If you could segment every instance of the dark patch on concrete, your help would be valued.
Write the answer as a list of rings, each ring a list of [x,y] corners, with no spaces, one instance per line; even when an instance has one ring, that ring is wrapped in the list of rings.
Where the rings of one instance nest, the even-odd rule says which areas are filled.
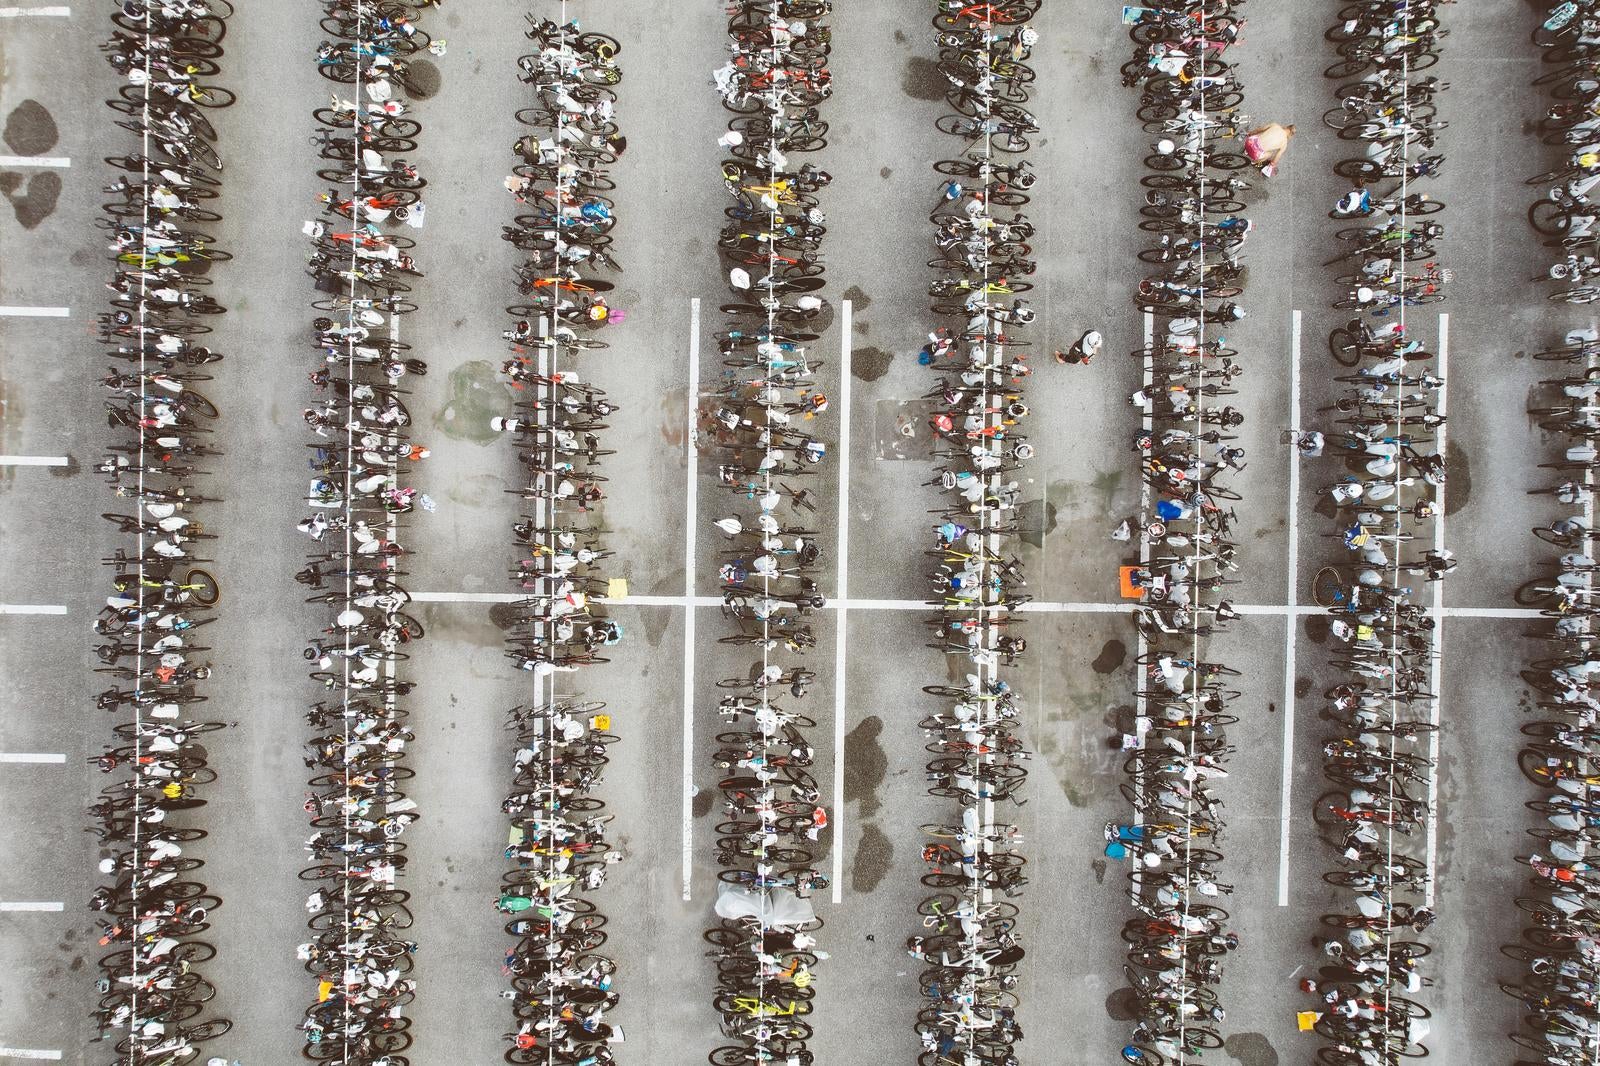
[[[59,142],[59,131],[49,111],[40,103],[32,99],[27,99],[18,104],[8,115],[0,137],[15,155],[32,156],[45,154]]]
[[[930,101],[938,101],[944,98],[949,87],[949,82],[939,70],[936,61],[925,57],[915,56],[907,59],[902,69],[901,88],[905,94],[915,99]]]
[[[83,956],[79,955],[74,957],[68,965],[69,972],[77,973],[85,964],[85,960]]]
[[[672,612],[664,611],[645,611],[639,613],[647,644],[651,647],[658,647],[671,621]]]
[[[884,726],[879,716],[867,716],[845,738],[844,796],[846,801],[856,800],[860,802],[859,816],[866,818],[875,814],[881,805],[877,793],[885,778],[888,762],[883,748],[879,740]]]
[[[1313,642],[1320,645],[1326,643],[1331,631],[1331,621],[1329,617],[1320,615],[1308,615],[1305,619],[1305,628],[1307,637]]]
[[[1309,677],[1297,675],[1294,686],[1294,693],[1297,698],[1304,698],[1310,693],[1312,682]]]
[[[498,603],[490,606],[488,610],[488,617],[490,622],[502,631],[509,631],[517,624],[518,612],[510,603]]]
[[[442,77],[438,68],[433,62],[425,59],[411,59],[406,62],[407,73],[407,86],[412,97],[419,99],[428,99],[438,92],[442,83]]]
[[[1108,861],[1104,858],[1097,858],[1091,861],[1091,868],[1095,876],[1097,885],[1103,885],[1105,876],[1108,868]]]
[[[856,849],[851,870],[851,889],[855,892],[868,893],[876,889],[888,871],[893,852],[892,844],[885,834],[874,823],[868,822],[863,825],[860,841]]]
[[[897,43],[904,44],[908,42],[908,38],[904,31],[897,29],[893,33],[893,38]]]
[[[19,172],[6,171],[0,173],[0,193],[8,195],[22,186],[25,176]]]
[[[710,814],[715,800],[715,794],[709,790],[703,790],[692,796],[692,813],[695,818],[702,818]]]
[[[1054,531],[1057,525],[1057,510],[1055,505],[1045,500],[1024,501],[1018,508],[1018,533],[1023,541],[1035,547],[1042,548],[1045,536]]]
[[[884,376],[893,361],[893,353],[884,351],[875,347],[866,347],[853,350],[851,356],[851,375],[857,379],[864,381],[875,381]]]
[[[1096,475],[1091,487],[1100,494],[1102,509],[1109,512],[1112,508],[1114,498],[1123,478],[1123,470],[1112,470]]]
[[[449,373],[450,400],[433,418],[434,427],[451,438],[486,445],[500,436],[490,425],[491,417],[506,412],[510,388],[499,380],[495,366],[487,360],[472,360],[458,366]]]
[[[5,181],[5,195],[11,204],[18,222],[26,229],[33,229],[54,212],[63,186],[60,175],[52,171],[43,171],[33,175],[28,179],[25,191],[18,195],[15,190],[21,182]]]
[[[1278,1054],[1266,1037],[1259,1033],[1236,1033],[1226,1038],[1223,1049],[1231,1057],[1245,1066],[1278,1066],[1280,1060]]]
[[[880,178],[887,180],[891,177],[893,172],[891,167],[885,166],[879,169]]]
[[[851,301],[853,312],[861,312],[871,305],[872,299],[858,286],[851,286],[841,294],[841,299]]]
[[[1111,639],[1106,642],[1098,656],[1090,663],[1095,673],[1103,675],[1110,674],[1121,666],[1126,659],[1126,646],[1121,640]]]
[[[49,468],[50,476],[60,478],[71,478],[81,474],[81,468],[74,456],[67,456],[67,464],[62,467],[55,467]]]
[[[1452,516],[1466,506],[1470,499],[1472,489],[1471,468],[1468,456],[1455,440],[1447,440],[1445,454],[1446,484],[1445,517]]]
[[[1107,1014],[1111,1019],[1119,1021],[1130,1021],[1136,1019],[1139,1015],[1137,999],[1137,993],[1131,988],[1124,987],[1113,991],[1107,998],[1105,1002],[1105,1009]]]

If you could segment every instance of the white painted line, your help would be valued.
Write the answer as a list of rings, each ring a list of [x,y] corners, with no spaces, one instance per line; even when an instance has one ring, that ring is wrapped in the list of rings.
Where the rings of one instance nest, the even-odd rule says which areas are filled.
[[[6,306],[0,305],[0,317],[51,317],[64,318],[69,316],[70,309],[66,307],[46,306]]]
[[[34,456],[0,455],[0,466],[28,466],[51,467],[64,467],[69,465],[70,459],[65,456]]]
[[[612,600],[600,595],[591,598],[612,608],[642,607],[685,608],[690,606],[701,608],[722,606],[721,596],[703,595],[630,595],[625,598]],[[1015,609],[1020,613],[1052,613],[1131,614],[1135,601],[1106,602],[1086,601],[1040,601],[1024,603]],[[939,606],[926,601],[861,598],[830,598],[823,609],[862,611],[916,612],[939,610]],[[418,603],[509,603],[524,600],[528,596],[514,593],[415,592],[410,594],[411,601]],[[1542,617],[1542,611],[1532,608],[1447,607],[1442,607],[1442,616],[1449,618],[1508,619],[1534,619]],[[1302,616],[1325,613],[1323,608],[1310,604],[1235,604],[1233,609],[1243,616]],[[0,613],[33,613],[66,614],[66,607],[42,607],[22,608],[0,604]],[[947,610],[962,611],[968,608],[953,606]],[[992,607],[995,612],[1004,608]]]
[[[22,753],[0,752],[0,764],[8,763],[15,764],[64,764],[66,755],[59,753]]]
[[[848,599],[847,588],[849,545],[851,375],[853,305],[849,299],[841,302],[841,352],[838,462],[839,474],[836,552],[839,608],[835,627],[834,688],[834,788],[832,819],[833,858],[832,903],[841,903],[845,840],[844,826],[845,810],[844,793],[847,671],[846,664]]]
[[[1433,908],[1436,896],[1437,830],[1438,826],[1440,731],[1442,696],[1443,617],[1445,613],[1443,601],[1443,581],[1435,581],[1432,608],[1434,627],[1432,635],[1434,653],[1431,666],[1431,691],[1434,697],[1430,704],[1430,719],[1433,727],[1429,735],[1429,757],[1432,768],[1428,784],[1428,815],[1426,829],[1426,849],[1427,879],[1425,883],[1425,906]],[[1449,313],[1440,313],[1437,355],[1437,376],[1446,382],[1439,388],[1437,409],[1440,419],[1437,436],[1437,448],[1440,456],[1446,455],[1449,335]],[[1434,551],[1444,549],[1445,501],[1445,484],[1439,484],[1435,490],[1435,501],[1439,510],[1434,529]]]
[[[689,384],[686,405],[686,468],[684,571],[684,596],[686,604],[693,601],[695,590],[695,547],[698,518],[698,470],[697,423],[699,376],[700,300],[694,297],[690,302]],[[682,759],[682,900],[690,901],[693,864],[692,842],[693,828],[693,745],[695,638],[695,610],[685,610],[682,709],[683,750]]]
[[[44,901],[0,901],[0,912],[64,912],[64,902]]]
[[[1295,615],[1291,612],[1286,622],[1284,691],[1281,712],[1283,716],[1283,749],[1280,791],[1280,850],[1278,876],[1278,905],[1285,908],[1289,902],[1292,775],[1296,708],[1295,690],[1297,642],[1299,630]],[[1300,449],[1297,440],[1291,439],[1289,448],[1288,541],[1285,605],[1293,609],[1298,599],[1298,510]],[[1300,432],[1300,376],[1302,325],[1302,311],[1292,310],[1290,380],[1290,428],[1292,433]]]
[[[33,7],[8,6],[0,8],[0,18],[35,17],[70,17],[71,9],[67,6],[55,6]],[[53,1056],[59,1058],[59,1052]]]
[[[519,601],[529,597],[512,593],[432,592],[414,592],[409,594],[409,599],[414,602],[469,603],[506,603]]]
[[[27,167],[60,168],[69,168],[71,164],[70,158],[65,157],[0,155],[0,167],[16,168]]]
[[[49,1060],[54,1061],[61,1060],[63,1056],[61,1051],[53,1050],[0,1047],[0,1058],[15,1058],[35,1060]],[[4,16],[5,9],[0,9],[0,17]]]
[[[1148,567],[1151,554],[1147,530],[1151,517],[1151,487],[1148,480],[1141,476],[1138,542],[1140,566]],[[1142,323],[1145,353],[1142,370],[1142,387],[1148,390],[1153,383],[1154,314],[1146,311]],[[1143,630],[1136,627],[1136,661],[1143,661],[1149,650],[1148,640]],[[1135,730],[1148,713],[1147,696],[1136,694]],[[1147,433],[1153,431],[1153,405],[1148,405],[1141,417],[1141,429]],[[1135,826],[1142,826],[1142,813],[1136,804],[1130,822]],[[1142,806],[1144,796],[1142,783],[1135,783],[1136,797]],[[1130,885],[1130,895],[1137,903],[1141,886]],[[1142,694],[1144,686],[1136,680],[1135,691]]]
[[[68,612],[65,605],[6,604],[0,602],[0,615],[49,615],[64,616]]]

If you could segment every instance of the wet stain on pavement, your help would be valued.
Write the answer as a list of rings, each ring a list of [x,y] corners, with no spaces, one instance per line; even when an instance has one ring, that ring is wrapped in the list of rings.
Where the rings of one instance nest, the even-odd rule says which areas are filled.
[[[893,359],[893,354],[874,347],[865,347],[853,351],[851,357],[851,375],[857,379],[864,381],[876,381],[888,371]]]
[[[1131,988],[1124,987],[1113,991],[1107,998],[1105,1002],[1105,1009],[1107,1014],[1111,1019],[1119,1021],[1130,1021],[1136,1019],[1139,1015],[1137,993]]]
[[[23,100],[7,116],[0,138],[16,155],[31,156],[44,154],[56,146],[59,140],[59,131],[49,111],[34,99]]]
[[[709,790],[701,790],[692,797],[692,813],[695,818],[702,818],[710,814],[715,800],[715,793]]]
[[[1057,525],[1057,507],[1046,500],[1024,501],[1018,508],[1018,533],[1024,542],[1041,549],[1045,536],[1054,531]]]
[[[674,449],[680,449],[684,446],[687,432],[686,420],[687,386],[675,386],[665,390],[660,401],[661,421],[661,435],[664,443]]]
[[[904,44],[908,42],[908,38],[903,30],[896,29],[893,33],[893,38],[897,43]]]
[[[1114,498],[1123,478],[1123,470],[1112,470],[1097,475],[1092,483],[1092,488],[1100,494],[1103,510],[1111,511]]]
[[[871,305],[872,299],[858,286],[851,286],[841,294],[841,299],[851,301],[853,312],[859,313]]]
[[[1121,640],[1113,639],[1107,641],[1099,654],[1091,664],[1093,670],[1098,674],[1104,675],[1109,674],[1118,669],[1126,659],[1126,646]]]
[[[21,175],[10,172],[0,173],[0,189],[11,203],[16,219],[26,229],[32,229],[36,227],[54,212],[62,190],[62,178],[54,171],[42,171],[29,177],[24,188]]]
[[[487,360],[475,360],[462,364],[449,374],[451,400],[434,416],[433,423],[438,430],[451,438],[486,445],[499,435],[490,425],[490,418],[504,413],[510,388],[498,380],[495,367]]]
[[[915,56],[908,59],[902,67],[901,88],[905,94],[915,99],[930,101],[935,101],[943,99],[949,86],[947,79],[939,72],[937,63],[930,58]]]
[[[853,892],[868,893],[876,889],[888,871],[893,853],[893,846],[887,836],[872,822],[863,825],[860,841],[856,849],[851,870],[851,888]]]
[[[483,506],[500,500],[502,490],[510,486],[502,475],[485,473],[457,478],[451,481],[443,497],[452,502],[468,506]]]
[[[1445,517],[1457,514],[1469,502],[1472,489],[1471,470],[1469,458],[1463,449],[1453,440],[1448,440],[1446,444],[1445,456],[1446,482]]]
[[[1330,634],[1330,620],[1327,616],[1315,615],[1308,615],[1305,619],[1305,629],[1308,639],[1317,644],[1325,644]]]
[[[891,167],[885,166],[879,169],[880,178],[887,180],[891,177],[893,172]]]
[[[881,805],[877,792],[884,780],[888,764],[884,749],[879,739],[883,730],[883,721],[877,716],[869,716],[861,721],[845,738],[844,796],[846,801],[856,800],[860,802],[859,815],[865,819],[876,813]]]
[[[1278,1066],[1280,1060],[1277,1052],[1262,1033],[1238,1033],[1228,1036],[1222,1048],[1231,1057],[1245,1066]]]
[[[1297,676],[1295,680],[1294,689],[1294,694],[1297,699],[1306,697],[1310,692],[1312,683],[1310,678],[1305,676]]]
[[[642,626],[645,634],[646,642],[650,647],[658,647],[672,619],[672,612],[664,611],[645,611],[640,613]]]
[[[422,59],[411,59],[406,62],[407,74],[407,85],[411,95],[418,99],[428,99],[438,92],[442,83],[442,77],[436,65],[430,61]]]
[[[520,614],[510,603],[490,605],[487,615],[490,622],[502,631],[509,631],[516,625]]]
[[[1105,876],[1108,869],[1108,861],[1104,858],[1097,858],[1091,861],[1091,869],[1094,874],[1097,885],[1103,885]]]

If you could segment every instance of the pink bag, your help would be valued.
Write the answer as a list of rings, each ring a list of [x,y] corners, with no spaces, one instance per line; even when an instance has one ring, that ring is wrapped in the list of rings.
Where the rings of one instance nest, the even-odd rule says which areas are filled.
[[[1248,135],[1244,142],[1244,151],[1248,159],[1252,162],[1258,162],[1268,153],[1262,148],[1259,137],[1255,135]]]

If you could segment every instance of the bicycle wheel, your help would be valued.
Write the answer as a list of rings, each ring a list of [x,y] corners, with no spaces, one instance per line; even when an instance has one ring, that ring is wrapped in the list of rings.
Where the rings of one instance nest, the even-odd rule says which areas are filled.
[[[1316,574],[1313,582],[1312,591],[1313,602],[1319,606],[1327,608],[1341,605],[1347,601],[1346,591],[1348,584],[1336,567],[1324,566]]]
[[[1544,236],[1559,236],[1565,234],[1570,225],[1571,217],[1568,211],[1561,205],[1549,199],[1541,199],[1530,206],[1527,212],[1528,221],[1535,231]]]

